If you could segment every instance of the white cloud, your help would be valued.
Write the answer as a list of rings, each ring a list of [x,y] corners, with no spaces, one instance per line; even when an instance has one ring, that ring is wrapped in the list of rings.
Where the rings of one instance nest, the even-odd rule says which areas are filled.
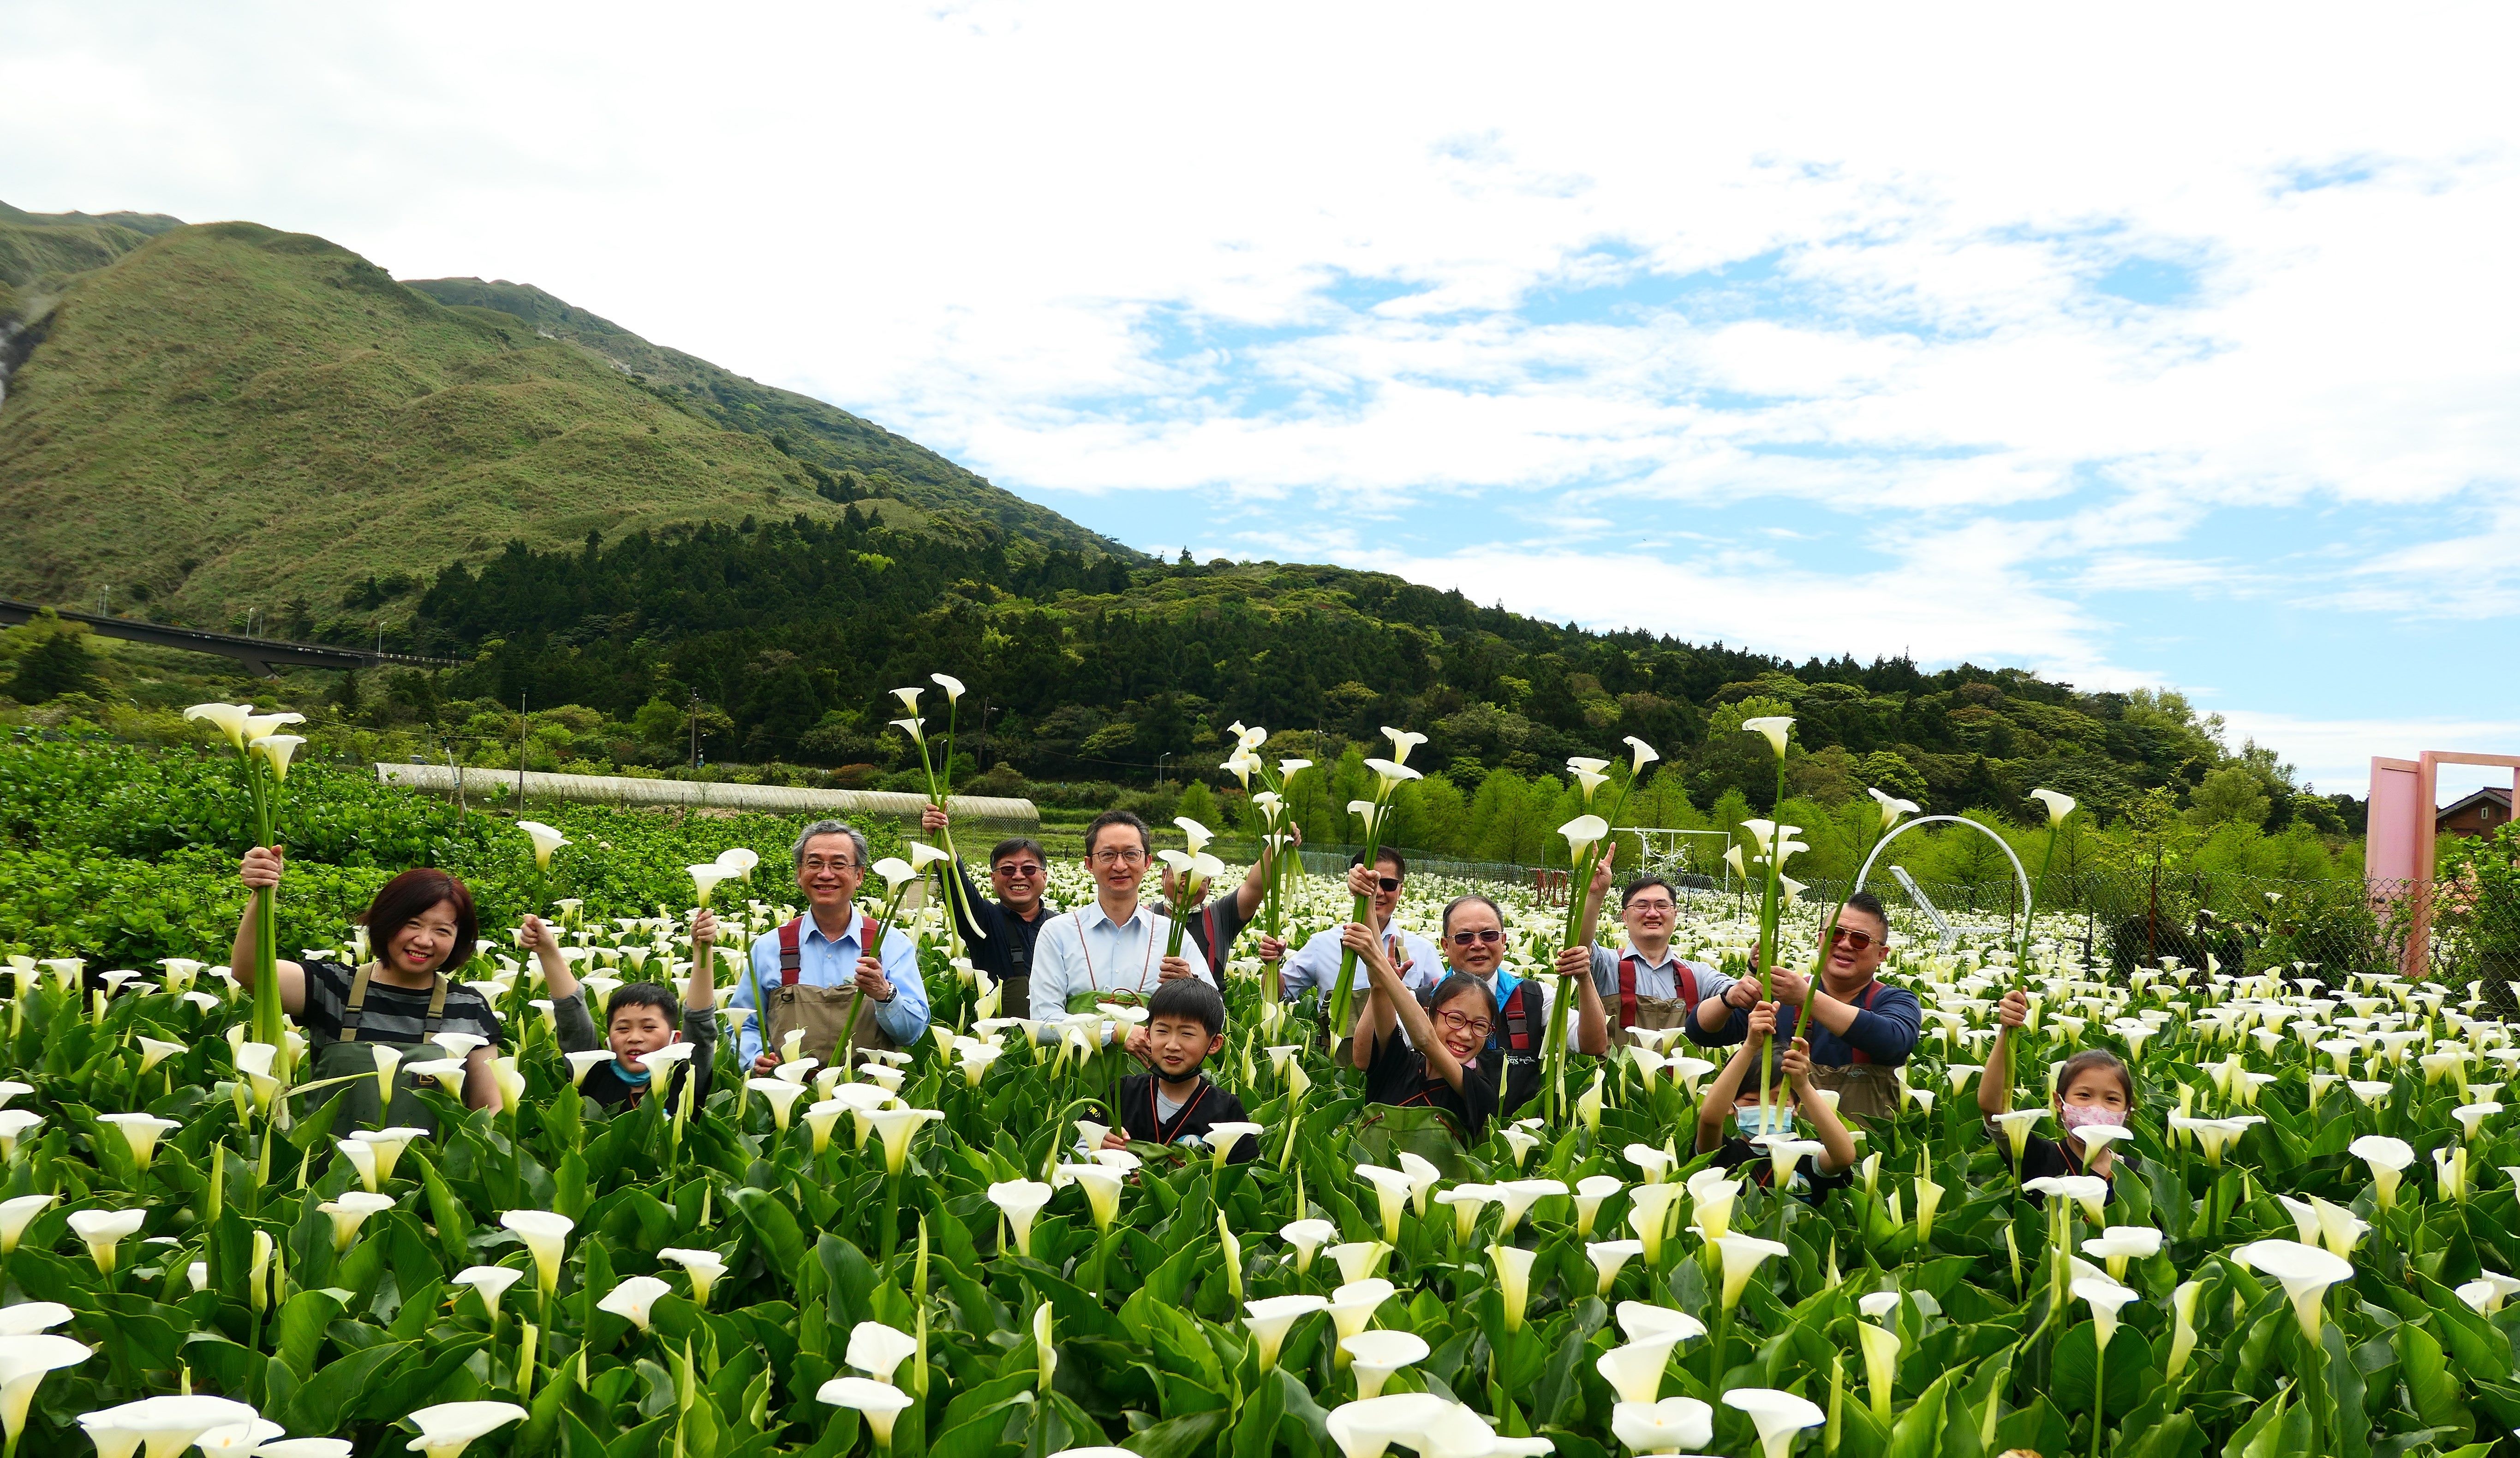
[[[2229,599],[2489,627],[2515,614],[2520,309],[2506,258],[2520,189],[2505,72],[2520,15],[2489,7],[2118,9],[2108,19],[1992,6],[1936,12],[1286,5],[1263,12],[1121,4],[1053,10],[998,3],[761,7],[697,23],[683,7],[404,6],[17,7],[0,90],[51,123],[0,162],[0,196],[19,205],[242,216],[335,237],[404,275],[526,279],[658,340],[860,410],[1016,489],[1113,495],[1206,486],[1273,511],[1268,555],[1312,549],[1545,612],[1803,652],[2024,661],[2091,684],[2196,678],[2092,603],[2103,593],[2212,607]],[[1663,549],[1583,560],[1518,547],[1541,522],[1616,544],[1615,521],[1657,512]],[[2354,707],[2313,652],[2285,681],[2307,736]],[[2193,286],[2169,306],[2107,296],[2092,286],[2131,258]],[[2467,677],[2445,691],[2520,719],[2512,688]],[[1681,538],[1710,507],[1767,510]],[[2273,519],[2297,528],[2279,558],[2261,546]]]
[[[2234,749],[2248,739],[2276,748],[2306,781],[2324,793],[2367,794],[2369,762],[2374,757],[2412,760],[2425,751],[2508,755],[2520,746],[2520,719],[2494,721],[2419,717],[2324,720],[2245,710],[2225,710],[2226,738]],[[2443,766],[2438,771],[2438,801],[2445,804],[2484,784],[2511,785],[2512,773],[2480,767]]]

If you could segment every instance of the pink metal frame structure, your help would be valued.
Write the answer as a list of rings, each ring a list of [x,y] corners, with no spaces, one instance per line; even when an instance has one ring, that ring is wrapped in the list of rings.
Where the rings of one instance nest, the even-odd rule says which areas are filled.
[[[2376,894],[2394,896],[2402,885],[2411,901],[2411,917],[2401,968],[2407,977],[2419,979],[2426,975],[2429,950],[2430,890],[2435,872],[2438,835],[2435,829],[2438,767],[2445,764],[2511,769],[2516,801],[2520,801],[2520,756],[2425,751],[2414,761],[2375,757],[2371,760],[2365,863],[2366,879]]]

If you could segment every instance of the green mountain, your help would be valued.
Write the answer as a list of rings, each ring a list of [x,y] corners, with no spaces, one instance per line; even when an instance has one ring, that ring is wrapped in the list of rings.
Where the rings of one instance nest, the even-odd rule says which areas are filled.
[[[877,496],[889,528],[1005,547],[1016,558],[1058,547],[1093,554],[1124,551],[867,422],[656,347],[536,291],[490,284],[444,303],[333,243],[243,222],[191,226],[145,215],[41,215],[0,214],[0,592],[46,600],[88,600],[100,590],[165,615],[217,626],[259,606],[275,622],[290,602],[332,604],[369,578],[388,586],[366,606],[390,610],[392,588],[518,541],[545,548],[621,532],[757,517],[833,519],[850,501]],[[550,311],[558,329],[515,310]]]
[[[1071,522],[1052,510],[1005,492],[933,451],[808,395],[767,386],[682,351],[660,346],[532,286],[468,278],[405,281],[405,285],[450,306],[493,309],[533,327],[539,336],[576,343],[635,379],[652,384],[723,427],[769,436],[775,448],[841,478],[852,489],[907,500],[928,508],[959,508],[1023,538],[1053,546],[1136,557],[1135,552]]]

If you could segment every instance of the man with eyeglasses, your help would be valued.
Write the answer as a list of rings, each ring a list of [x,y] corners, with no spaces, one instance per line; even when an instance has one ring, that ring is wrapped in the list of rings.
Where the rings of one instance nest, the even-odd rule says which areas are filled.
[[[1629,945],[1624,952],[1599,946],[1595,938],[1599,906],[1612,884],[1612,857],[1599,862],[1588,889],[1583,925],[1593,980],[1605,1008],[1614,1041],[1636,1043],[1635,1030],[1688,1029],[1693,1038],[1700,1037],[1691,1027],[1691,1014],[1704,1002],[1709,1016],[1722,1016],[1728,1006],[1749,1009],[1755,1005],[1755,986],[1737,983],[1711,965],[1684,960],[1671,944],[1676,927],[1677,902],[1673,886],[1663,877],[1648,873],[1633,878],[1621,891],[1620,917]]]
[[[1046,923],[1047,855],[1037,841],[1017,836],[1000,842],[990,853],[989,862],[994,904],[980,897],[959,858],[953,867],[962,884],[962,896],[955,899],[954,913],[970,962],[1001,988],[1000,1012],[1007,1016],[1028,1016],[1031,968],[1039,933]],[[950,822],[946,810],[931,805],[922,813],[922,835],[932,843]]]
[[[1870,892],[1859,892],[1842,905],[1832,946],[1822,949],[1821,975],[1816,979],[1795,968],[1774,967],[1769,976],[1770,996],[1779,1005],[1778,1037],[1780,1047],[1789,1045],[1800,1023],[1809,1041],[1813,1084],[1839,1093],[1839,1113],[1862,1120],[1894,1116],[1900,1103],[1895,1071],[1909,1059],[1920,1036],[1921,1006],[1912,991],[1880,982],[1876,975],[1887,954],[1887,909]],[[1703,1002],[1692,1018],[1701,1042],[1734,1044],[1746,1037],[1748,1020],[1719,1002],[1714,1016]]]
[[[927,1032],[928,1006],[914,942],[896,926],[884,928],[879,949],[866,945],[876,932],[875,918],[858,910],[853,901],[869,866],[867,842],[861,832],[835,819],[807,824],[791,848],[797,885],[808,901],[807,913],[754,941],[749,967],[728,1003],[755,1011],[742,1026],[739,1057],[754,1076],[767,1076],[778,1066],[787,1034],[803,1031],[800,1054],[826,1066],[844,1056],[842,1045],[892,1050],[911,1046]],[[857,1005],[856,1022],[849,1024],[849,1007]]]
[[[1418,933],[1391,925],[1407,878],[1406,860],[1396,851],[1381,849],[1373,871],[1371,906],[1372,926],[1408,992],[1422,993],[1435,985],[1445,970],[1435,944]],[[1280,979],[1282,999],[1292,1000],[1314,994],[1326,998],[1333,992],[1343,955],[1342,927],[1332,926],[1316,933],[1281,966]],[[1351,997],[1353,1003],[1370,985],[1367,969],[1361,965],[1355,970]],[[1364,853],[1360,851],[1351,860],[1352,870],[1364,864]]]
[[[1195,943],[1186,941],[1178,956],[1164,954],[1172,924],[1166,916],[1141,905],[1139,891],[1150,865],[1147,825],[1135,814],[1113,810],[1097,817],[1086,829],[1086,860],[1097,886],[1095,902],[1048,920],[1036,941],[1030,991],[1030,1017],[1043,1026],[1043,1040],[1058,1038],[1060,1024],[1070,1012],[1091,1011],[1096,1001],[1141,999],[1161,982],[1192,977],[1217,984]]]

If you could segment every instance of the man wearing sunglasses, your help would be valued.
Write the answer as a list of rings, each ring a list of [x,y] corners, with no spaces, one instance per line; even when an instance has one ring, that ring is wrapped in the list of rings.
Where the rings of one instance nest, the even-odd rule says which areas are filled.
[[[1899,1099],[1895,1070],[1909,1059],[1920,1036],[1921,1006],[1912,991],[1880,982],[1876,975],[1886,956],[1888,928],[1885,906],[1869,892],[1859,892],[1842,906],[1832,945],[1822,949],[1821,976],[1814,978],[1798,969],[1780,966],[1771,969],[1769,994],[1780,1005],[1778,1036],[1784,1046],[1800,1032],[1809,1041],[1813,1084],[1839,1092],[1839,1113],[1862,1120],[1895,1115]],[[1692,1036],[1710,1044],[1735,1044],[1746,1037],[1748,1018],[1721,1002],[1701,1005],[1692,1016]]]
[[[1445,970],[1436,947],[1421,935],[1390,924],[1407,877],[1406,860],[1397,852],[1385,849],[1378,852],[1370,911],[1373,933],[1381,942],[1406,990],[1420,994],[1440,980]],[[1343,953],[1340,927],[1334,926],[1316,933],[1282,964],[1280,974],[1282,997],[1290,1001],[1312,994],[1327,998],[1334,989]],[[1369,985],[1367,971],[1361,964],[1354,973],[1351,999],[1360,999]],[[1351,859],[1352,869],[1363,864],[1362,851]]]
[[[1002,1016],[1029,1016],[1030,970],[1037,938],[1046,920],[1047,856],[1037,841],[1019,837],[1002,841],[990,852],[989,866],[995,904],[981,899],[959,858],[954,867],[963,889],[953,909],[971,965],[988,975],[1003,991],[999,1005]],[[922,813],[922,833],[932,843],[950,822],[946,810],[931,805]]]

